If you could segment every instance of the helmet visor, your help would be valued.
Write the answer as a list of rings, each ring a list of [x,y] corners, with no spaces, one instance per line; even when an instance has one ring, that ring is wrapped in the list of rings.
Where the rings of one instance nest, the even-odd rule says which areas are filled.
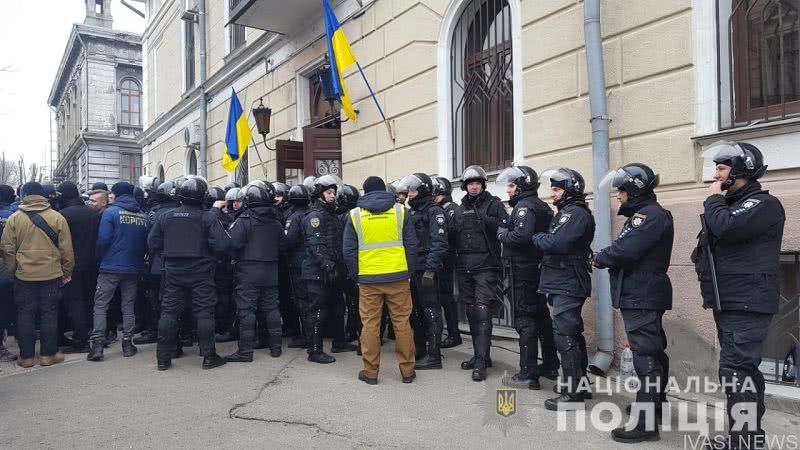
[[[397,187],[398,192],[417,192],[418,188],[424,183],[420,178],[415,175],[408,175],[400,180]]]
[[[483,168],[479,166],[470,166],[465,169],[462,175],[462,179],[466,181],[466,180],[477,179],[487,179],[487,175]]]
[[[335,186],[338,193],[341,189],[342,185],[342,180],[337,176],[332,174],[328,174],[323,176],[316,179],[315,181],[315,185],[325,187],[326,189],[322,189],[322,191],[326,190],[328,188]]]
[[[540,174],[539,178],[540,182],[544,182],[548,180],[548,179],[552,182],[563,182],[567,181],[572,180],[572,175],[566,169],[559,167],[555,168],[550,168],[545,170]]]
[[[619,189],[631,176],[621,168],[615,170],[609,171],[601,180],[599,186],[600,191],[608,192],[612,192]]]
[[[515,183],[520,178],[524,178],[528,176],[525,172],[520,169],[516,167],[512,167],[504,170],[499,174],[496,180],[496,184],[504,187],[510,183]]]
[[[225,201],[234,201],[238,199],[239,194],[241,190],[240,188],[232,188],[226,193],[225,197]]]
[[[711,145],[703,152],[702,157],[707,163],[711,163],[729,161],[737,157],[745,158],[745,153],[741,147],[737,144],[731,142],[721,141]]]

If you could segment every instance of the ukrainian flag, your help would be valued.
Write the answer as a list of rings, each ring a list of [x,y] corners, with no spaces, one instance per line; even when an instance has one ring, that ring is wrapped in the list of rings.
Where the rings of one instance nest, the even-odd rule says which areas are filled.
[[[225,139],[222,165],[227,171],[232,172],[235,170],[246,153],[249,144],[252,139],[252,134],[242,107],[234,88],[232,88],[230,107]]]
[[[323,0],[325,16],[328,52],[330,61],[334,94],[338,97],[346,116],[353,121],[357,121],[357,116],[347,93],[342,74],[347,69],[357,62],[349,43],[328,1],[329,0]]]

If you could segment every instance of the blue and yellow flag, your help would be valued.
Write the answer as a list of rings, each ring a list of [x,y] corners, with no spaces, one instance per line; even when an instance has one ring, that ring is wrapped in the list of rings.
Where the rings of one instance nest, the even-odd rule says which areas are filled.
[[[345,114],[351,120],[356,121],[357,117],[348,95],[344,82],[342,73],[351,66],[357,62],[349,43],[328,1],[329,0],[323,0],[325,16],[328,52],[330,61],[334,93],[338,98],[341,104]]]
[[[249,144],[252,139],[252,134],[250,128],[235,90],[232,87],[232,93],[228,120],[224,145],[222,164],[227,171],[232,172],[235,170],[246,153]]]

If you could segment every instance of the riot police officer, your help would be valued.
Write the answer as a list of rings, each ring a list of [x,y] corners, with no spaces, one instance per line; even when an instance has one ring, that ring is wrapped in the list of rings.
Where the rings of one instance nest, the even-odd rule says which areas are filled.
[[[705,308],[713,308],[720,348],[719,377],[727,397],[727,409],[730,427],[730,448],[752,448],[763,446],[764,432],[760,424],[766,409],[764,400],[765,382],[759,368],[770,323],[779,306],[779,258],[785,220],[785,211],[780,201],[763,188],[757,180],[767,172],[761,151],[750,143],[721,142],[711,146],[702,156],[715,164],[714,181],[708,189],[709,196],[704,203],[704,225],[694,257]]]
[[[292,294],[289,270],[289,265],[285,254],[281,253],[281,260],[278,266],[279,276],[279,297],[280,313],[283,323],[283,335],[292,338],[296,345],[302,337],[300,319],[299,313],[292,298]],[[288,201],[289,186],[282,182],[275,182],[271,184],[275,190],[275,205],[280,216],[279,219],[283,227],[293,211],[293,207]]]
[[[438,275],[442,269],[443,260],[448,251],[447,221],[444,210],[432,199],[433,183],[428,174],[416,173],[403,178],[398,185],[398,190],[407,192],[410,209],[410,224],[414,228],[418,243],[416,261],[416,267],[408,267],[411,274],[411,288],[413,307],[411,318],[417,357],[416,370],[442,369],[440,346],[443,326],[441,304],[439,300]]]
[[[149,262],[147,280],[146,296],[148,305],[148,315],[152,318],[147,329],[138,337],[133,340],[134,344],[148,344],[157,342],[158,330],[158,322],[160,318],[161,288],[160,290],[163,270],[161,251],[149,247],[147,256]],[[148,235],[162,215],[178,207],[175,189],[174,181],[166,181],[158,185],[152,198],[153,202],[148,215]]]
[[[610,247],[601,250],[594,258],[594,267],[609,268],[611,278],[613,305],[621,311],[627,335],[633,354],[634,367],[641,382],[632,414],[631,426],[619,428],[612,431],[612,437],[615,441],[628,443],[657,440],[659,436],[656,417],[660,417],[661,404],[665,399],[665,391],[669,374],[669,359],[665,352],[667,342],[662,323],[663,313],[672,307],[672,286],[668,275],[674,235],[672,214],[658,203],[654,189],[658,186],[659,178],[649,166],[633,162],[607,174],[600,184],[601,195],[611,189],[616,190],[620,204],[618,214],[628,218],[617,238]]]
[[[310,193],[307,187],[303,185],[297,185],[291,187],[288,193],[288,202],[292,207],[291,213],[287,218],[285,224],[286,248],[289,278],[293,301],[299,313],[302,333],[297,339],[293,339],[288,345],[291,348],[306,348],[311,339],[308,336],[307,317],[311,311],[307,309],[309,305],[307,288],[305,282],[301,277],[303,260],[305,256],[305,237],[303,231],[303,219],[309,209]]]
[[[582,403],[588,394],[583,390],[588,362],[581,313],[584,302],[591,294],[590,256],[595,227],[594,219],[586,203],[584,178],[577,171],[566,168],[544,170],[540,179],[549,178],[553,203],[559,210],[552,220],[547,232],[538,233],[533,236],[532,241],[535,247],[543,252],[539,288],[539,292],[547,295],[548,302],[552,309],[552,319],[555,345],[560,355],[562,371],[561,396],[545,401],[545,408],[552,411]]]
[[[543,340],[543,352],[548,362],[554,359],[555,348],[552,337],[552,326],[545,296],[538,292],[542,252],[533,246],[532,238],[536,233],[545,232],[548,228],[553,216],[552,210],[538,196],[539,181],[538,176],[532,168],[525,166],[506,168],[495,181],[504,188],[509,195],[509,203],[513,208],[509,217],[498,230],[497,238],[504,245],[502,254],[510,287],[511,299],[514,315],[514,325],[519,335],[520,356],[519,361],[520,369],[518,373],[503,380],[504,385],[515,387],[527,387],[531,389],[540,389],[538,359],[538,342],[540,333],[549,334],[551,338]]]
[[[359,311],[359,296],[358,285],[352,280],[346,278],[343,282],[343,290],[345,301],[346,310],[345,335],[347,342],[352,342],[358,340],[361,332],[361,323]],[[337,194],[337,212],[342,220],[343,228],[349,220],[349,210],[355,208],[360,197],[360,193],[356,187],[351,185],[345,184]]]
[[[279,213],[275,204],[275,191],[270,183],[249,185],[244,188],[244,201],[247,208],[230,227],[231,249],[235,262],[237,282],[235,296],[239,322],[239,344],[238,351],[225,357],[228,362],[253,362],[253,350],[256,343],[256,317],[265,324],[268,334],[268,343],[271,357],[278,357],[282,354],[281,341],[281,319],[279,309],[278,275],[279,255],[285,237]]]
[[[434,177],[433,182],[433,192],[434,200],[443,208],[448,226],[448,251],[442,260],[442,269],[439,273],[438,284],[440,300],[444,311],[444,317],[448,335],[441,343],[441,348],[449,348],[457,346],[463,343],[458,326],[458,309],[454,294],[454,278],[456,247],[457,241],[455,233],[455,216],[458,206],[452,199],[452,187],[450,181],[443,177]]]
[[[496,236],[500,224],[507,219],[508,215],[501,201],[486,190],[487,175],[480,166],[469,166],[463,171],[461,189],[467,193],[462,199],[461,206],[455,215],[458,237],[456,266],[460,301],[466,304],[466,310],[473,342],[474,355],[470,360],[462,362],[461,369],[472,370],[472,380],[480,382],[487,378],[487,368],[492,366],[490,354],[492,327],[492,311],[501,306],[501,248]]]
[[[333,175],[325,175],[315,180],[313,196],[316,200],[303,218],[303,230],[306,241],[306,256],[303,262],[302,277],[307,283],[309,304],[306,308],[309,312],[306,325],[312,341],[308,343],[309,361],[324,364],[335,362],[335,358],[323,352],[323,325],[330,312],[333,316],[331,320],[335,333],[332,348],[333,353],[354,351],[358,348],[347,343],[344,336],[344,314],[338,315],[334,311],[342,311],[343,300],[341,283],[345,275],[342,251],[342,222],[336,214],[336,194],[341,184],[339,178]]]
[[[240,196],[241,188],[235,187],[226,191],[225,199],[226,203],[225,211],[230,217],[231,224],[235,220],[242,208],[242,202]]]
[[[217,304],[215,308],[215,318],[216,342],[226,342],[234,340],[231,329],[234,321],[235,307],[233,300],[233,291],[235,282],[234,269],[231,258],[227,255],[217,258],[215,273],[215,281],[217,297]],[[226,192],[220,187],[211,187],[205,197],[204,206],[215,215],[226,230],[233,222],[233,217],[222,210],[226,204],[225,198]]]
[[[164,271],[162,291],[161,316],[159,321],[157,355],[158,370],[169,370],[176,345],[178,318],[190,297],[196,324],[204,370],[224,365],[225,359],[216,354],[214,336],[214,311],[216,296],[213,275],[216,257],[225,253],[229,247],[229,237],[217,218],[209,211],[204,211],[202,205],[209,185],[202,177],[191,176],[183,182],[178,191],[178,197],[181,203],[179,207],[162,215],[156,222],[148,237],[149,249],[162,253]]]

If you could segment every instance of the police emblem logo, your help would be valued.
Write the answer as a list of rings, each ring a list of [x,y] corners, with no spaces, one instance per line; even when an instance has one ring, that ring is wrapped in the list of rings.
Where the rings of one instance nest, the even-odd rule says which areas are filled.
[[[563,214],[559,219],[558,223],[562,225],[566,223],[570,218],[570,215],[568,214]]]
[[[639,215],[638,213],[633,216],[631,221],[631,225],[633,228],[637,228],[641,226],[644,222],[646,218],[646,215],[640,214]]]
[[[311,217],[310,224],[313,229],[314,228],[318,228],[320,225],[320,219],[316,217],[312,218]]]
[[[750,209],[754,207],[760,203],[760,200],[756,199],[748,199],[742,204],[742,208],[746,209]]]
[[[444,215],[437,215],[436,218],[437,222],[439,225],[443,225],[445,223],[445,219]]]
[[[527,209],[525,208],[523,208],[518,211],[518,216],[520,217],[524,217],[526,215],[527,211]]]
[[[496,413],[501,416],[506,418],[514,415],[517,411],[517,389],[496,389]]]

